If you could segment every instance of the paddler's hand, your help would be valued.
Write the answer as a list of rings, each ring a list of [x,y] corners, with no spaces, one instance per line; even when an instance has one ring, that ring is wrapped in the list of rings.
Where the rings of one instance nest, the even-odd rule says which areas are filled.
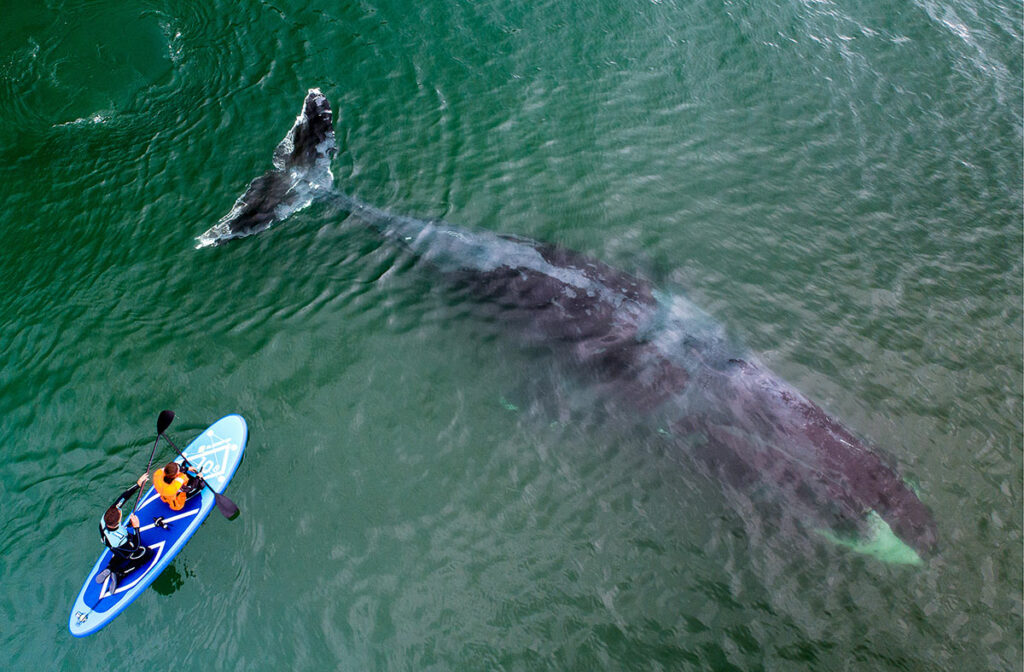
[[[129,520],[131,526],[137,529],[140,527],[139,519],[136,514],[131,514]]]
[[[143,484],[147,481],[149,477],[149,473],[144,473],[139,477],[137,481],[137,485],[141,488]]]

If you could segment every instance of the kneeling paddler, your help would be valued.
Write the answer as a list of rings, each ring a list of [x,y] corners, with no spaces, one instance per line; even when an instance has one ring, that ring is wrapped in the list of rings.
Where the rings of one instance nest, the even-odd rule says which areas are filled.
[[[106,511],[100,522],[100,530],[102,541],[113,553],[107,568],[117,576],[122,576],[144,564],[149,556],[150,550],[142,544],[138,517],[132,512],[127,523],[123,520],[122,507],[127,500],[139,490],[149,477],[145,472],[138,479],[135,485],[124,491]]]
[[[171,461],[162,468],[157,470],[154,475],[154,487],[163,501],[169,505],[172,510],[177,511],[182,509],[186,501],[201,491],[205,483],[192,465],[186,464],[184,470],[177,462]]]

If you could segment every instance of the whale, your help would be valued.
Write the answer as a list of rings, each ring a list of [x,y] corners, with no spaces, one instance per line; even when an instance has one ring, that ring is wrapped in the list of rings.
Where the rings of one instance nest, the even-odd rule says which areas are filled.
[[[757,356],[729,335],[724,326],[684,296],[659,290],[646,280],[569,249],[544,242],[394,213],[370,205],[334,189],[331,159],[338,153],[330,104],[320,89],[309,89],[295,122],[273,153],[272,168],[251,182],[224,217],[197,238],[196,248],[212,247],[264,231],[318,200],[332,204],[388,242],[401,247],[444,282],[449,291],[478,305],[508,333],[528,343],[543,344],[561,363],[635,417],[657,418],[664,428],[657,432],[732,491],[761,492],[767,484],[783,507],[796,512],[806,528],[843,547],[874,555],[888,562],[918,564],[938,551],[938,531],[934,515],[883,453],[769,369]]]

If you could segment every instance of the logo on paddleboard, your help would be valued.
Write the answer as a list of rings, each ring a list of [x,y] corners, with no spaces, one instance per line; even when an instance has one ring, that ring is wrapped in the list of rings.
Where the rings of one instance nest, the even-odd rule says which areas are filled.
[[[222,438],[216,435],[212,430],[208,430],[205,435],[209,442],[197,447],[197,451],[188,456],[189,461],[201,470],[203,478],[209,483],[219,486],[229,477],[230,467],[236,463],[239,445],[230,438]]]

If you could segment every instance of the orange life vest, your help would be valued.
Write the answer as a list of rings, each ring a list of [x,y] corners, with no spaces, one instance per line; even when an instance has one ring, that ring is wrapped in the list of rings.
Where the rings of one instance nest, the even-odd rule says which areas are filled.
[[[155,473],[153,479],[153,485],[163,501],[169,505],[171,509],[176,511],[181,510],[187,498],[183,489],[188,483],[189,479],[184,473],[180,472],[168,483],[165,479],[164,474],[164,469],[160,468]]]

